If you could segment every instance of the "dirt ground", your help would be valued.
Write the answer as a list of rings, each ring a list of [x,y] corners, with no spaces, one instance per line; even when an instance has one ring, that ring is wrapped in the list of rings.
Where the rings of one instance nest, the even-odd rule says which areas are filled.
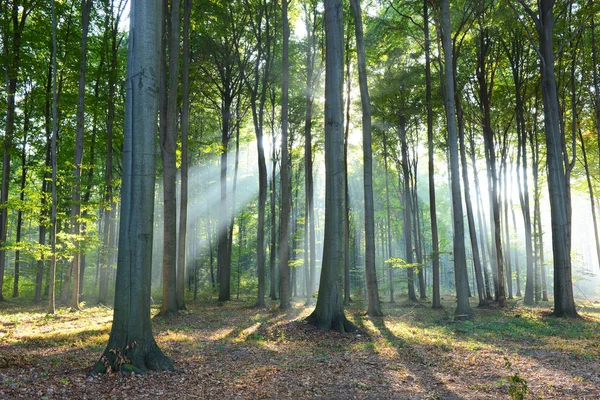
[[[116,373],[92,376],[88,374],[106,346],[113,311],[104,307],[89,308],[75,314],[62,309],[52,317],[35,307],[6,302],[0,305],[0,399],[57,399],[281,399],[492,399],[519,398],[600,399],[600,308],[582,311],[582,320],[559,320],[546,315],[548,308],[524,309],[514,305],[504,310],[476,309],[473,320],[465,323],[453,322],[450,302],[444,310],[430,310],[430,304],[385,304],[385,318],[371,319],[363,315],[364,305],[353,302],[346,314],[359,327],[359,332],[342,334],[317,329],[303,321],[311,310],[298,301],[289,313],[280,313],[275,302],[268,309],[256,310],[248,302],[235,301],[221,307],[215,303],[192,303],[179,317],[153,319],[154,333],[159,346],[176,362],[177,372],[157,372],[146,375],[127,375]]]

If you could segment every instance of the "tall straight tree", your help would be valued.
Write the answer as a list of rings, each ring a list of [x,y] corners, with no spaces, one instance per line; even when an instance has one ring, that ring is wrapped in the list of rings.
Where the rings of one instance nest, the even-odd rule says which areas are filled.
[[[256,17],[249,20],[256,41],[255,50],[256,54],[253,63],[250,78],[245,81],[250,93],[252,116],[256,137],[258,160],[259,185],[257,234],[257,263],[258,289],[256,307],[264,307],[266,268],[265,235],[265,222],[268,174],[267,173],[264,143],[264,118],[266,99],[273,60],[274,29],[271,24],[274,12],[274,4],[269,4],[266,0],[262,0],[253,6],[250,1],[246,0],[245,5],[247,13]]]
[[[163,33],[164,42],[168,42],[168,79],[167,81],[166,59],[161,67],[161,79],[165,79],[165,85],[161,84],[161,96],[166,97],[162,99],[161,114],[160,144],[163,167],[163,200],[164,208],[163,215],[164,219],[163,228],[163,263],[162,268],[163,294],[161,306],[161,315],[167,316],[177,314],[179,309],[176,286],[177,278],[177,228],[176,184],[177,112],[179,71],[180,7],[180,0],[163,0],[163,6],[165,22],[162,26],[167,27]],[[163,46],[161,58],[166,56]]]
[[[317,48],[316,31],[318,27],[317,20],[317,4],[313,0],[310,7],[310,13],[308,6],[304,5],[305,20],[305,24],[308,35],[306,69],[306,91],[305,95],[306,107],[304,126],[305,147],[304,151],[305,173],[305,181],[306,231],[305,235],[309,244],[309,251],[305,252],[307,258],[310,253],[308,261],[307,300],[307,305],[314,305],[313,295],[315,290],[316,278],[316,243],[315,220],[314,197],[313,170],[312,137],[312,117],[314,98],[314,89],[316,82],[320,75],[320,70],[315,72],[317,56]]]
[[[448,0],[442,0],[441,5],[442,17],[441,21],[442,29],[442,39],[444,58],[444,76],[445,87],[444,100],[446,111],[451,174],[451,185],[453,220],[453,239],[455,280],[457,299],[457,307],[454,314],[457,319],[467,319],[471,317],[471,311],[468,296],[468,281],[464,237],[464,229],[461,188],[460,183],[458,141],[456,127],[456,116],[454,100],[454,82],[452,68],[453,62],[451,37],[450,16]]]
[[[192,0],[184,0],[183,36],[182,49],[182,97],[181,120],[181,178],[180,201],[180,212],[178,241],[177,270],[177,286],[176,293],[178,309],[182,310],[186,308],[185,303],[185,280],[187,259],[186,255],[187,251],[187,221],[188,217],[187,213],[188,197],[188,147],[189,125],[190,98],[189,79],[189,64],[190,54],[189,45],[190,23]]]
[[[373,189],[372,164],[372,133],[371,106],[368,88],[364,38],[360,0],[350,0],[354,21],[358,62],[359,85],[361,97],[362,117],[363,159],[364,194],[365,220],[365,270],[368,304],[367,314],[371,316],[381,316],[382,314],[379,297],[375,263],[375,235]]]
[[[291,307],[290,299],[291,295],[290,286],[289,243],[289,228],[291,205],[290,161],[288,147],[288,115],[289,83],[289,42],[290,30],[288,16],[288,0],[282,0],[283,36],[282,63],[283,67],[282,84],[281,119],[281,154],[280,175],[281,197],[280,227],[279,268],[280,273],[279,277],[280,287],[280,308],[284,310]]]
[[[23,30],[28,16],[31,12],[35,1],[31,0],[27,1],[14,0],[5,5],[6,14],[1,19],[7,18],[7,23],[3,25],[6,30],[3,34],[2,41],[4,64],[6,91],[6,113],[4,138],[3,143],[2,182],[0,186],[0,300],[4,300],[2,292],[6,260],[5,244],[7,239],[7,231],[8,211],[7,207],[10,176],[10,158],[13,145],[13,139],[15,127],[15,99],[21,62],[21,46]]]
[[[326,169],[324,247],[322,270],[316,308],[307,320],[322,329],[331,329],[341,332],[351,331],[356,328],[345,318],[342,294],[344,259],[344,211],[345,203],[343,150],[344,146],[343,129],[343,21],[341,0],[325,0],[326,54],[325,98],[325,165]]]
[[[115,369],[131,372],[141,373],[151,370],[174,370],[173,362],[161,352],[155,341],[151,330],[150,309],[155,174],[156,160],[156,135],[158,108],[159,65],[161,41],[162,0],[133,0],[130,7],[130,25],[123,153],[123,167],[121,191],[121,211],[118,260],[113,322],[107,347],[92,372],[97,373]]]
[[[48,313],[52,315],[55,311],[55,290],[56,268],[56,244],[57,222],[57,154],[58,116],[57,61],[57,28],[56,1],[52,0],[51,8],[52,20],[52,103],[52,127],[51,152],[52,177],[51,196],[51,224],[50,241],[51,249],[50,270],[48,280]]]
[[[547,174],[550,202],[554,272],[554,309],[553,314],[558,317],[578,317],[573,294],[571,259],[571,204],[566,171],[568,160],[564,139],[560,128],[558,94],[556,83],[554,62],[555,58],[554,47],[554,27],[555,21],[553,11],[555,0],[537,0],[537,15],[524,0],[519,0],[524,10],[534,22],[538,34],[539,48],[536,49],[540,58],[540,66],[542,82],[542,93],[544,109],[544,121],[546,137],[547,167]]]
[[[429,31],[429,19],[428,4],[430,0],[423,0],[424,40],[425,62],[426,96],[427,122],[428,160],[428,165],[429,171],[428,175],[429,191],[430,217],[432,241],[432,308],[441,308],[440,283],[439,244],[437,224],[435,184],[433,129],[433,113],[431,97],[432,92],[431,85],[431,61]]]
[[[81,188],[80,184],[81,174],[81,166],[83,157],[84,135],[85,91],[85,85],[87,54],[87,40],[89,29],[90,14],[93,4],[92,0],[81,0],[82,26],[82,31],[80,56],[79,80],[77,113],[76,122],[76,134],[74,154],[74,184],[72,190],[72,201],[71,220],[72,232],[74,236],[76,245],[73,260],[71,265],[73,278],[72,283],[71,306],[71,310],[79,310],[79,294],[80,278],[80,254],[78,237],[80,234],[80,225],[79,220],[81,212]]]

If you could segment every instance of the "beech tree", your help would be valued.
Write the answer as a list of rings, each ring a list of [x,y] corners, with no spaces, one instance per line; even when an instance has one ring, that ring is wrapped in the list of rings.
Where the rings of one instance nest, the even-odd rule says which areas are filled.
[[[322,329],[331,329],[341,332],[352,331],[356,328],[345,316],[342,296],[343,288],[344,250],[344,210],[346,197],[344,187],[345,173],[343,159],[344,150],[343,125],[343,23],[341,0],[325,0],[326,52],[325,96],[325,149],[326,189],[324,251],[321,277],[316,307],[307,320]]]
[[[158,347],[152,335],[150,315],[150,301],[155,173],[159,83],[162,9],[160,0],[133,0],[130,7],[130,33],[127,70],[127,85],[123,157],[123,181],[121,187],[121,211],[116,288],[113,322],[107,347],[92,372],[97,373],[112,370],[141,373],[151,370],[174,370],[174,364]]]

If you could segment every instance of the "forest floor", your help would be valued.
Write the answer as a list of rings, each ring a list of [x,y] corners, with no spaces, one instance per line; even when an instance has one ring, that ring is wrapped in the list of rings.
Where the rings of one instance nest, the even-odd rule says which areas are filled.
[[[279,312],[276,301],[263,310],[252,309],[251,302],[233,301],[221,307],[214,302],[188,303],[188,310],[176,317],[153,319],[153,329],[158,344],[174,361],[178,371],[139,375],[109,374],[89,376],[92,365],[98,360],[107,343],[113,311],[104,307],[88,307],[77,314],[61,308],[55,315],[47,315],[42,308],[12,300],[0,303],[0,399],[14,398],[209,399],[323,398],[332,399],[486,399],[521,398],[600,399],[600,302],[581,309],[582,320],[563,320],[548,316],[549,304],[531,309],[520,307],[521,302],[510,301],[505,309],[488,308],[477,309],[471,322],[454,322],[451,297],[446,296],[445,309],[432,311],[430,303],[410,304],[406,303],[384,304],[385,317],[374,319],[364,316],[364,304],[356,302],[347,308],[347,315],[361,330],[357,333],[342,334],[316,329],[302,320],[311,312],[299,299],[290,312]]]

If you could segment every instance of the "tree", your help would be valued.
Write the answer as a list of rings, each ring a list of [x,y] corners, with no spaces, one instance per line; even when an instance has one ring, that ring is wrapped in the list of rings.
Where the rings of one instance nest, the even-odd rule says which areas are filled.
[[[308,321],[323,329],[331,329],[341,332],[353,331],[355,327],[345,318],[342,295],[344,259],[344,210],[345,204],[343,150],[344,143],[343,136],[343,28],[342,7],[341,0],[325,0],[326,52],[325,99],[325,147],[326,189],[324,248],[322,270],[316,307],[312,314],[307,317]]]
[[[439,245],[436,206],[434,162],[433,125],[433,114],[431,98],[431,62],[429,32],[428,0],[423,0],[424,39],[425,61],[426,97],[427,119],[428,166],[429,170],[428,177],[429,188],[430,216],[432,240],[432,281],[433,291],[432,298],[432,308],[441,308],[439,260]]]
[[[578,317],[573,295],[571,267],[571,208],[566,171],[568,160],[563,136],[560,129],[558,97],[554,66],[555,55],[554,51],[554,27],[555,21],[553,11],[555,0],[538,0],[537,4],[538,8],[537,14],[522,0],[518,1],[534,23],[537,31],[539,45],[536,49],[540,58],[540,67],[542,82],[542,93],[544,109],[544,123],[546,136],[547,168],[548,187],[550,200],[554,273],[554,309],[553,314],[558,317]]]
[[[372,140],[371,117],[371,107],[367,81],[366,63],[363,28],[361,11],[360,0],[350,0],[354,21],[358,61],[359,84],[361,96],[362,116],[363,160],[365,224],[365,272],[367,287],[368,306],[367,314],[371,316],[381,316],[382,314],[379,298],[378,287],[375,265],[375,242],[374,237],[375,233],[374,218],[372,163]]]
[[[78,97],[76,135],[74,158],[74,183],[72,191],[72,203],[71,222],[75,243],[75,252],[71,266],[73,276],[72,285],[71,310],[79,310],[79,293],[80,279],[84,279],[80,275],[80,251],[78,241],[78,237],[80,234],[80,224],[79,220],[81,212],[81,188],[80,184],[81,174],[81,167],[83,156],[84,134],[85,98],[85,85],[87,53],[87,39],[89,30],[90,14],[93,4],[92,0],[81,0],[82,12],[82,30],[80,60],[79,79],[79,90]]]
[[[156,132],[158,99],[161,22],[162,16],[160,0],[138,1],[131,2],[130,13],[130,38],[129,43],[123,159],[123,181],[121,187],[121,212],[114,316],[108,345],[102,356],[93,369],[93,373],[103,372],[109,369],[140,373],[150,370],[174,370],[173,364],[158,347],[152,335],[150,316],[150,292],[156,151]]]
[[[289,245],[289,230],[291,203],[290,161],[288,147],[288,112],[289,90],[289,39],[290,31],[288,17],[288,0],[282,0],[283,36],[282,65],[283,63],[281,111],[281,154],[280,175],[281,197],[280,228],[279,267],[280,308],[283,310],[291,308],[290,298],[291,297],[290,286]]]
[[[178,314],[179,304],[177,297],[177,259],[176,202],[176,157],[178,86],[179,74],[180,0],[163,0],[163,6],[165,22],[165,32],[163,32],[163,41],[168,44],[168,82],[165,54],[166,50],[163,46],[161,57],[162,61],[161,74],[165,84],[161,83],[161,115],[160,144],[163,168],[163,200],[164,204],[163,245],[163,294],[161,306],[161,315],[168,316]]]
[[[442,39],[444,59],[444,71],[445,85],[444,102],[446,110],[451,173],[451,185],[453,220],[453,235],[454,265],[456,292],[458,301],[454,316],[458,319],[469,319],[471,315],[468,297],[468,280],[464,239],[464,233],[462,199],[460,184],[458,142],[456,128],[456,116],[454,100],[454,82],[452,68],[453,63],[452,56],[452,51],[449,7],[448,0],[442,0],[441,6],[442,17],[441,21],[442,29]]]
[[[187,243],[188,185],[188,169],[189,159],[188,155],[189,117],[190,108],[189,79],[189,62],[190,56],[189,43],[191,6],[191,0],[184,0],[183,42],[182,51],[182,97],[181,120],[181,179],[180,212],[178,244],[177,275],[177,283],[176,296],[179,310],[185,309],[185,279],[187,263],[186,253]]]
[[[33,0],[25,1],[14,0],[6,15],[9,22],[5,26],[2,39],[3,55],[6,63],[4,67],[6,84],[6,109],[5,132],[3,144],[2,181],[0,188],[0,300],[4,300],[2,292],[6,260],[5,247],[7,239],[7,233],[8,211],[7,207],[11,166],[10,157],[13,145],[13,139],[15,127],[15,99],[21,62],[21,54],[22,36],[27,18],[31,12],[35,3]]]

